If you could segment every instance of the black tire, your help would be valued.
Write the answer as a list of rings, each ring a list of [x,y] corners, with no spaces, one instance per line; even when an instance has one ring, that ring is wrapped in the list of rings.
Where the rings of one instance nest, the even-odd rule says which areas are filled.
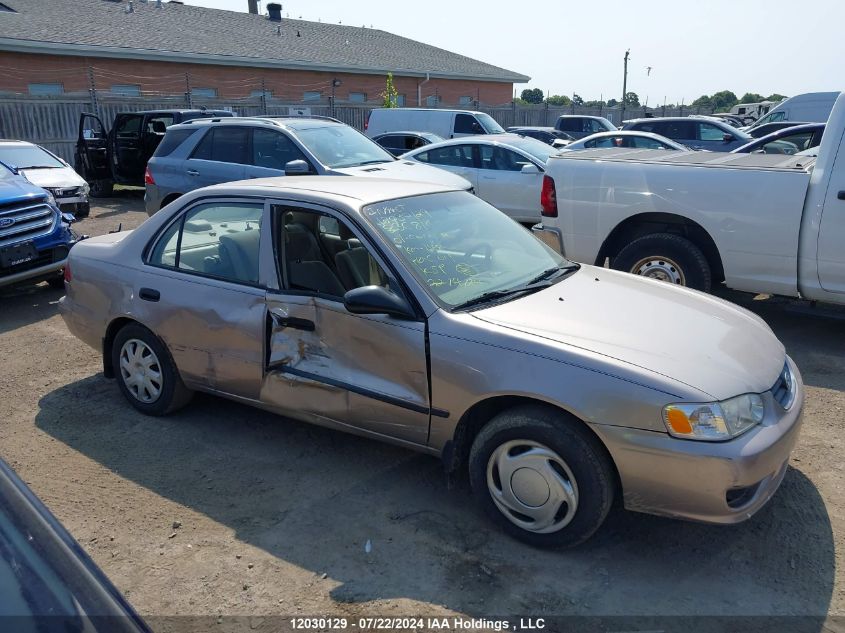
[[[78,203],[75,210],[74,215],[77,219],[85,218],[90,215],[90,203],[87,202],[83,203]]]
[[[112,344],[111,355],[115,377],[122,393],[133,406],[143,413],[153,416],[162,416],[173,412],[186,405],[194,394],[184,385],[168,350],[161,340],[148,329],[136,323],[125,325],[117,334]],[[139,399],[128,385],[121,366],[121,350],[127,342],[133,340],[140,341],[153,352],[158,362],[154,365],[161,377],[159,395],[152,401],[144,402]]]
[[[640,237],[624,247],[612,261],[611,265],[613,269],[635,274],[644,260],[651,259],[662,264],[668,260],[670,268],[679,270],[682,281],[678,284],[705,292],[710,292],[712,276],[710,267],[702,251],[691,241],[681,236],[665,233],[660,233]]]
[[[519,407],[500,413],[483,427],[475,439],[470,452],[469,465],[470,482],[474,493],[485,512],[510,535],[533,546],[548,548],[573,547],[587,540],[603,523],[612,505],[615,493],[615,472],[607,452],[597,439],[577,420],[550,407],[532,405]],[[515,524],[496,503],[488,485],[488,466],[499,448],[512,441],[530,441],[551,449],[566,465],[573,476],[577,492],[577,506],[570,521],[555,531],[545,533],[535,532]]]
[[[111,197],[113,194],[114,183],[109,180],[96,180],[90,183],[90,193],[91,197],[98,198]]]

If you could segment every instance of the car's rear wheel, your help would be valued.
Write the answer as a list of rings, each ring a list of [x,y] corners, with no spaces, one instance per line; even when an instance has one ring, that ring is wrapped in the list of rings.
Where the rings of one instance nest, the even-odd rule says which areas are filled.
[[[588,539],[602,524],[612,504],[615,484],[613,467],[605,451],[596,438],[577,421],[553,409],[540,406],[526,406],[503,412],[482,428],[472,445],[469,462],[470,478],[473,490],[486,512],[511,535],[532,545],[544,547],[571,547]]]
[[[137,409],[145,414],[157,416],[168,414],[182,407],[190,400],[192,393],[183,383],[168,351],[163,343],[148,329],[138,324],[129,324],[120,330],[114,340],[112,347],[112,364],[120,389],[129,402]]]
[[[679,235],[661,233],[639,237],[623,248],[610,264],[613,269],[699,290],[709,293],[711,286],[711,270],[706,258],[702,252],[693,242]]]

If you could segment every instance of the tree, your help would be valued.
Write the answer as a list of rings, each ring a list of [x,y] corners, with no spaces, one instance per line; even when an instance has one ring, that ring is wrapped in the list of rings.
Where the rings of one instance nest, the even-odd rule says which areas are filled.
[[[757,93],[746,93],[740,98],[739,103],[741,104],[756,103],[760,102],[764,100],[763,96]]]
[[[604,101],[598,100],[591,100],[583,103],[584,107],[595,108],[601,108],[607,105]]]
[[[616,99],[610,98],[612,99],[607,100],[606,105],[610,108],[615,107],[619,105],[619,103]]]
[[[702,95],[691,103],[691,107],[701,108],[705,108],[712,109],[712,104],[710,96],[706,95]]]
[[[765,100],[778,102],[781,101],[787,98],[786,96],[776,93],[772,93],[774,94],[768,96]]]
[[[584,101],[582,97],[578,94],[574,94],[572,98],[572,103],[576,106],[582,106],[584,105]]]
[[[538,88],[533,89],[526,89],[522,91],[521,95],[521,99],[529,103],[534,104],[539,104],[543,102],[544,96],[542,90]]]
[[[634,92],[627,92],[624,98],[626,107],[639,107],[640,103],[638,95]]]
[[[382,94],[384,108],[394,108],[398,107],[398,92],[394,85],[392,73],[389,72],[387,75],[385,91]]]
[[[713,94],[710,98],[711,106],[715,110],[720,111],[727,110],[737,104],[738,100],[735,94],[732,91],[724,90]]]
[[[568,96],[562,95],[555,95],[547,98],[546,101],[549,105],[560,106],[567,106],[571,104],[571,100]]]

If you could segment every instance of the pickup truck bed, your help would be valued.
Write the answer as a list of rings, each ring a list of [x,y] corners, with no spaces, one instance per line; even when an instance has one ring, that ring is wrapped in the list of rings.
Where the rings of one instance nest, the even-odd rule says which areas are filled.
[[[709,167],[776,170],[795,170],[806,171],[815,163],[815,157],[772,154],[737,154],[717,152],[679,152],[662,150],[627,148],[604,148],[600,149],[591,149],[565,153],[560,157],[569,160],[635,161],[652,163],[679,164]]]

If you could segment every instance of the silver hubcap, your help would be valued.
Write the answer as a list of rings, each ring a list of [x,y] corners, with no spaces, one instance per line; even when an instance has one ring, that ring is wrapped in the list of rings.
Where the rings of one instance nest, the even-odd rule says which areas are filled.
[[[120,353],[120,369],[122,378],[130,393],[138,400],[143,403],[153,403],[159,398],[163,384],[161,368],[159,361],[153,350],[143,341],[136,339],[129,339],[122,347]]]
[[[656,256],[652,256],[642,259],[635,264],[630,271],[631,273],[670,283],[681,285],[685,285],[685,278],[682,270],[675,262],[668,258]]]
[[[557,531],[569,524],[577,511],[578,501],[578,490],[576,481],[570,469],[561,457],[548,447],[530,440],[512,440],[502,444],[490,456],[487,467],[487,485],[492,498],[500,511],[514,524],[525,530],[538,533],[549,533]]]

